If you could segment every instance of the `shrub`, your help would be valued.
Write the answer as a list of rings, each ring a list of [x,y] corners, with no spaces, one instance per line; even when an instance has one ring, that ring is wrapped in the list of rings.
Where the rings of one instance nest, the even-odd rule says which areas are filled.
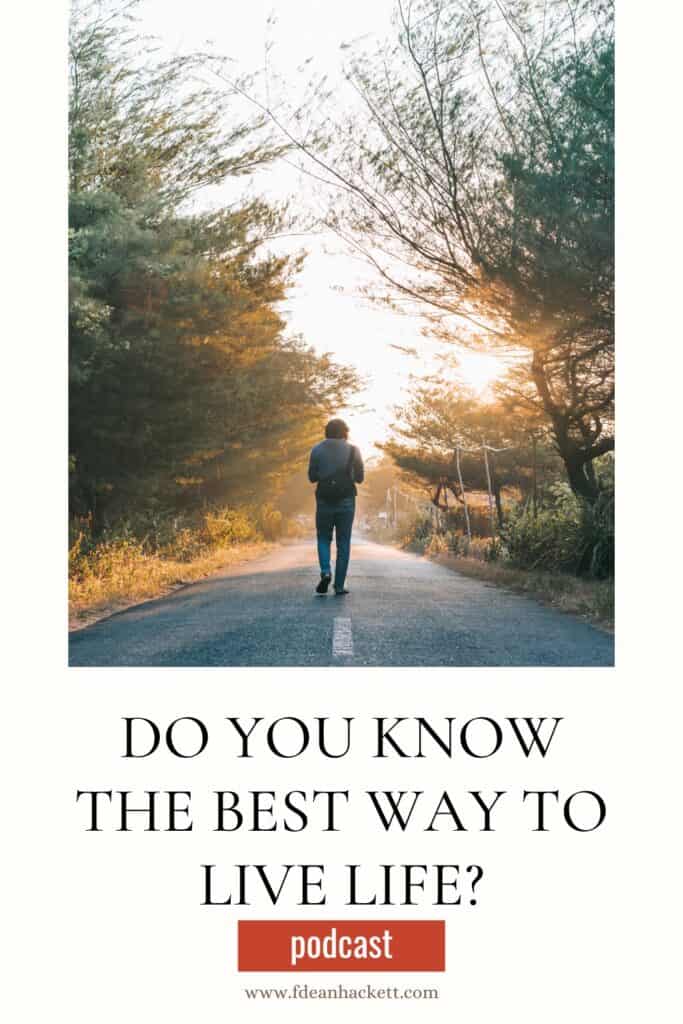
[[[497,562],[503,557],[503,550],[501,542],[499,539],[494,537],[487,542],[483,550],[484,560],[488,562]]]
[[[474,536],[469,541],[464,531],[456,528],[454,517],[446,517],[445,528],[436,527],[431,517],[422,515],[412,521],[407,532],[401,541],[401,546],[416,553],[430,555],[451,554],[456,556],[472,558],[483,561],[496,561],[503,556],[501,541],[488,537]]]
[[[613,497],[612,492],[604,492],[595,505],[591,506],[577,498],[565,484],[559,484],[551,489],[546,502],[534,516],[529,506],[520,506],[510,512],[501,532],[501,539],[507,557],[512,564],[520,568],[570,572],[602,579],[610,577],[613,573],[614,530]]]
[[[192,514],[151,509],[121,521],[94,537],[88,518],[74,519],[70,525],[69,558],[69,583],[71,606],[76,614],[117,601],[127,601],[157,594],[165,587],[189,579],[196,579],[230,561],[229,549],[264,538],[273,540],[283,532],[283,521],[280,513],[268,505],[259,509],[216,507]]]
[[[408,549],[429,555],[450,554],[491,562],[506,561],[518,568],[570,573],[595,579],[612,579],[614,572],[614,495],[610,488],[605,488],[594,505],[590,505],[575,496],[566,483],[560,483],[549,488],[535,516],[528,505],[520,504],[507,510],[507,518],[497,538],[475,536],[469,542],[455,515],[448,515],[440,528],[430,516],[420,515],[410,525],[401,544]]]
[[[255,539],[257,535],[256,525],[244,510],[226,507],[207,512],[204,516],[204,531],[211,546],[230,546],[234,544]]]
[[[409,524],[407,532],[401,542],[401,546],[418,553],[424,553],[431,541],[434,535],[434,527],[431,517],[423,515],[419,515]]]
[[[424,553],[430,555],[444,554],[451,552],[451,546],[449,542],[449,535],[445,533],[433,533],[424,546]]]
[[[269,504],[266,504],[260,507],[256,515],[257,525],[264,538],[269,541],[273,541],[278,539],[283,535],[284,527],[282,513]]]
[[[582,533],[582,548],[577,572],[582,575],[588,575],[597,579],[609,579],[614,577],[614,547],[615,541],[614,518],[614,492],[605,490],[601,493],[594,505],[584,505],[582,511],[581,529]]]
[[[94,578],[103,579],[115,579],[125,574],[135,564],[146,555],[140,542],[124,537],[103,540],[100,544],[93,545],[90,537],[82,531],[69,549],[69,574],[71,578],[83,581]]]

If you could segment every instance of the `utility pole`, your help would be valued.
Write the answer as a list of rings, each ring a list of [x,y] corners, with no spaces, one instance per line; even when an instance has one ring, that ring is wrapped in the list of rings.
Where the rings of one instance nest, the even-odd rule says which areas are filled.
[[[493,539],[496,535],[494,509],[491,476],[488,455],[488,451],[484,440],[482,438],[482,443],[484,455],[488,493],[489,515],[490,515],[491,535]]]
[[[459,483],[463,504],[468,543],[471,543],[471,529],[466,494],[463,482],[460,460],[460,448],[459,444],[456,448],[456,464]]]

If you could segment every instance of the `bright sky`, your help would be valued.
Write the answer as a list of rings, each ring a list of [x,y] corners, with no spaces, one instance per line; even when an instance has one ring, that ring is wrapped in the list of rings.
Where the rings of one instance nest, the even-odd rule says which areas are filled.
[[[359,286],[372,280],[371,271],[360,261],[340,252],[335,238],[312,237],[288,243],[295,247],[305,246],[309,253],[298,283],[285,307],[292,332],[299,333],[319,351],[330,352],[341,362],[354,365],[369,383],[357,401],[363,407],[340,411],[350,422],[353,438],[369,456],[374,441],[383,439],[393,418],[392,406],[405,400],[409,376],[428,371],[434,348],[420,336],[420,322],[376,308],[358,296]],[[364,37],[384,38],[390,34],[394,0],[347,0],[342,7],[324,0],[179,0],[143,0],[138,11],[143,32],[159,37],[165,51],[185,52],[203,48],[209,40],[215,53],[234,59],[236,72],[252,71],[263,67],[267,40],[273,47],[270,62],[287,77],[308,58],[313,57],[311,67],[325,70],[333,81],[341,66],[341,44]],[[476,389],[483,389],[500,370],[495,357],[464,351],[458,352],[461,376]],[[275,198],[288,198],[302,186],[292,169],[282,164],[259,176],[257,187]],[[391,346],[418,347],[425,360],[416,360],[397,351]]]

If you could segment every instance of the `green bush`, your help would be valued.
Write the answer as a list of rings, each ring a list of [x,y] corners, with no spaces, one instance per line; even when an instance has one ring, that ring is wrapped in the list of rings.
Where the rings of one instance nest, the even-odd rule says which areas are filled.
[[[592,507],[575,496],[566,484],[558,484],[551,489],[543,505],[535,515],[528,505],[511,510],[501,532],[501,539],[506,558],[518,568],[568,572],[600,579],[608,578],[614,574],[614,527],[613,496],[611,492],[604,492]]]
[[[407,532],[401,541],[401,546],[417,553],[424,553],[431,541],[434,535],[433,523],[431,517],[423,515],[419,515],[409,524]]]
[[[610,490],[603,491],[593,506],[584,505],[582,511],[582,546],[581,555],[577,572],[582,575],[587,575],[597,579],[608,579],[614,577],[614,560],[615,538],[614,515],[614,493]]]
[[[489,562],[506,561],[518,568],[570,573],[595,579],[612,579],[614,574],[614,498],[612,489],[605,488],[594,505],[590,505],[575,496],[567,484],[561,483],[548,488],[535,515],[529,505],[518,505],[507,510],[507,518],[497,538],[474,536],[470,542],[452,517],[447,518],[444,528],[436,528],[431,516],[419,515],[410,525],[401,545],[415,552],[433,556],[447,553]]]

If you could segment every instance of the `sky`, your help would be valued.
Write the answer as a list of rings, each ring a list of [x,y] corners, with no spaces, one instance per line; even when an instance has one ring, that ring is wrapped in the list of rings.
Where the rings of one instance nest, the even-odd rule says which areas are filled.
[[[411,376],[433,371],[437,348],[421,336],[419,319],[396,315],[371,304],[358,294],[363,285],[373,283],[372,271],[361,261],[342,251],[336,238],[317,235],[279,243],[286,248],[305,248],[309,255],[283,309],[291,332],[301,334],[317,351],[332,353],[338,361],[355,366],[367,384],[350,409],[337,411],[350,422],[352,439],[370,456],[374,442],[385,439],[394,416],[393,408],[406,400]],[[396,0],[346,0],[343,6],[317,0],[142,0],[137,12],[141,31],[158,38],[164,52],[182,53],[204,48],[209,41],[214,52],[233,61],[236,73],[263,69],[267,44],[270,48],[268,61],[286,80],[297,81],[296,68],[312,57],[309,69],[327,72],[332,82],[341,75],[342,44],[358,40],[366,44],[391,35],[391,14]],[[279,162],[249,185],[273,199],[288,199],[308,187],[291,167]],[[460,376],[477,390],[483,390],[501,368],[494,356],[458,350]],[[420,348],[420,360],[401,353],[394,346]]]

